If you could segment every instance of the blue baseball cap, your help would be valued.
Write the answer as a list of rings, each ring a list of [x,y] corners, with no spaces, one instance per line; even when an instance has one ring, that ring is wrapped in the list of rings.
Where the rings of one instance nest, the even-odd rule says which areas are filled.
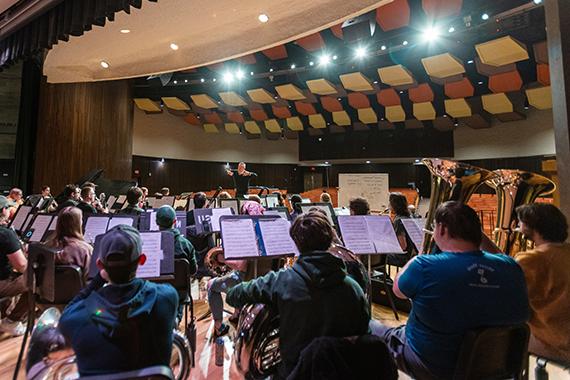
[[[138,230],[128,225],[118,225],[113,228],[103,235],[100,241],[100,251],[101,253],[99,258],[105,266],[120,266],[130,264],[134,262],[140,257],[142,250],[142,241]],[[114,255],[113,259],[110,263],[107,259],[112,255]]]

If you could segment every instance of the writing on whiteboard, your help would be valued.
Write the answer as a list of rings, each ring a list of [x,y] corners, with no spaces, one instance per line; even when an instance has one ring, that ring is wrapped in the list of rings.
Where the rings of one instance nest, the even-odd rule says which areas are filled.
[[[339,206],[349,207],[350,198],[361,197],[366,198],[369,203],[371,210],[379,211],[383,211],[388,208],[389,188],[389,176],[385,173],[343,173],[339,175]]]

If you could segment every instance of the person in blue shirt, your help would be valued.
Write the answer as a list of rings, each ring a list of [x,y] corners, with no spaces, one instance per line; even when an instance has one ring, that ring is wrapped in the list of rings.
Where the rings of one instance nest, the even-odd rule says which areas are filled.
[[[454,201],[443,203],[436,211],[433,238],[442,252],[438,254],[416,256],[400,271],[395,280],[393,290],[398,297],[411,299],[413,305],[407,324],[394,328],[389,328],[377,322],[370,323],[373,333],[383,339],[390,349],[399,369],[418,379],[452,379],[464,334],[469,330],[482,327],[515,325],[527,322],[530,316],[526,284],[522,270],[511,257],[501,254],[492,254],[480,250],[482,235],[481,223],[475,211],[468,206]]]

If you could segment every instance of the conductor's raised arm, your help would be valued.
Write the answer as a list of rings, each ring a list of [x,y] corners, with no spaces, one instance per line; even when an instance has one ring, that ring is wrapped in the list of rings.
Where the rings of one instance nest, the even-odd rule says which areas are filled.
[[[235,175],[234,174],[231,170],[227,169],[226,170],[227,175],[231,176]]]

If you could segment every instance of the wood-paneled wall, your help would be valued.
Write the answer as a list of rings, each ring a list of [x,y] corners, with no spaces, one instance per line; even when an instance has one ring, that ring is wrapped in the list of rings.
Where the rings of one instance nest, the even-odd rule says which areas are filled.
[[[131,83],[125,80],[104,82],[68,84],[48,84],[44,78],[40,91],[40,104],[38,114],[38,131],[36,149],[34,183],[34,190],[38,191],[40,186],[44,184],[51,185],[53,193],[57,193],[67,184],[75,181],[94,169],[103,169],[105,178],[126,180],[131,178],[133,123],[133,104],[131,94]]]

